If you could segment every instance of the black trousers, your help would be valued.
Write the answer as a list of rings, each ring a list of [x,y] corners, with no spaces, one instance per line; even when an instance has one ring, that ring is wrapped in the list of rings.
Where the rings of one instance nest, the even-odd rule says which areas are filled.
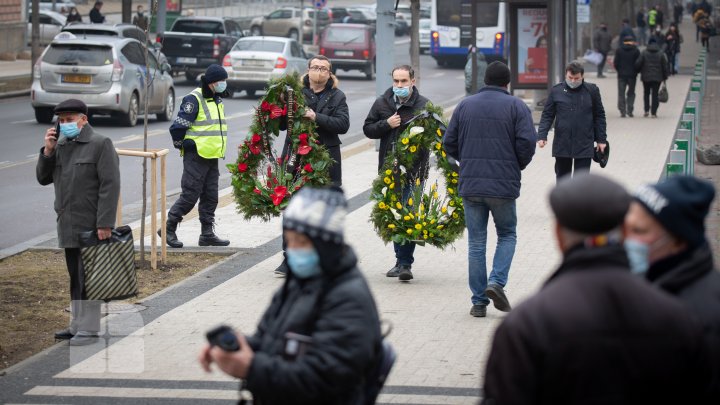
[[[81,252],[79,248],[66,248],[65,253],[66,263],[70,279],[71,312],[72,316],[70,328],[74,334],[80,331],[97,333],[100,329],[101,301],[86,299],[85,290],[84,270],[82,263]]]
[[[658,94],[661,82],[655,81],[651,81],[649,82],[643,82],[643,90],[644,112],[646,113],[650,112],[652,115],[656,115],[658,110],[659,104]]]
[[[330,156],[334,161],[329,168],[329,174],[333,185],[338,186],[338,187],[342,186],[342,175],[341,158],[341,154],[340,145],[326,147],[329,152]]]
[[[590,172],[591,158],[576,158],[556,157],[555,167],[556,179],[559,182],[562,177],[567,175],[571,175],[577,174],[580,172]],[[574,174],[573,171],[573,165],[574,167]]]
[[[188,151],[184,153],[183,162],[183,172],[181,180],[181,186],[182,190],[178,199],[169,211],[168,215],[169,219],[177,222],[181,221],[184,216],[191,211],[199,199],[198,211],[201,224],[213,224],[218,203],[218,186],[219,176],[218,159],[206,159],[198,155],[196,151]]]
[[[621,114],[629,113],[633,113],[635,98],[636,77],[618,77],[618,108]]]
[[[601,61],[598,65],[598,75],[602,75],[607,58],[607,53],[605,52],[600,52],[602,56],[602,60]]]

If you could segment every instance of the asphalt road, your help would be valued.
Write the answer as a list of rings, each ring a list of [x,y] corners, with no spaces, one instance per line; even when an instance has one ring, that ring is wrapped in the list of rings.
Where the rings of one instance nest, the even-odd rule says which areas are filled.
[[[39,186],[35,176],[35,165],[47,125],[37,124],[28,97],[0,100],[0,118],[3,128],[0,132],[0,245],[0,251],[7,249],[13,250],[23,245],[33,245],[54,237],[56,216],[53,210],[53,186]],[[419,86],[420,92],[435,103],[446,106],[454,105],[464,93],[463,72],[457,69],[438,68],[431,56],[421,55],[420,60],[421,76]],[[375,81],[366,81],[361,72],[347,72],[340,70],[338,74],[341,89],[346,93],[349,105],[351,126],[348,134],[341,137],[345,146],[364,138],[362,134],[362,124],[375,98]],[[236,157],[236,147],[245,137],[252,118],[252,108],[258,104],[258,98],[250,98],[243,93],[225,101],[230,130],[228,153],[222,164],[233,163]],[[148,148],[171,148],[167,163],[167,187],[169,195],[179,192],[180,179],[182,172],[182,159],[172,147],[167,122],[158,122],[152,114],[148,122]],[[124,156],[120,159],[122,182],[122,199],[124,210],[136,210],[142,198],[142,159]],[[90,120],[96,131],[111,138],[117,148],[143,148],[143,123],[133,128],[123,127],[109,117],[98,116]],[[395,47],[395,64],[409,63],[408,42],[407,37],[397,39]],[[177,77],[175,82],[177,103],[196,86],[181,77]],[[229,186],[229,174],[221,168],[221,187]]]

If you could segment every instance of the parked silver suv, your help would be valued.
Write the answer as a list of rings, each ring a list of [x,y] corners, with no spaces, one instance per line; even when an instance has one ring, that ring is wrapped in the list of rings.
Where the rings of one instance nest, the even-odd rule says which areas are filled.
[[[79,38],[70,33],[61,33],[49,44],[33,68],[33,82],[31,90],[31,103],[35,111],[36,120],[40,123],[50,123],[53,118],[53,108],[62,101],[71,98],[81,99],[87,104],[90,114],[110,114],[120,119],[125,126],[135,126],[146,95],[145,86],[146,78],[145,53],[140,42],[134,39],[103,36],[88,36]],[[160,65],[154,55],[149,53],[149,66],[151,82],[147,96],[149,113],[157,114],[158,120],[166,121],[172,118],[175,105],[175,96],[173,80],[169,73],[169,64]]]
[[[307,7],[302,10],[302,16],[300,8],[294,7],[285,7],[274,11],[266,16],[256,17],[251,22],[250,34],[253,36],[273,36],[288,37],[300,41],[299,28],[302,21],[302,33],[304,39],[311,39],[313,31],[313,22],[316,10]],[[331,22],[327,10],[322,9],[317,11],[317,35]]]

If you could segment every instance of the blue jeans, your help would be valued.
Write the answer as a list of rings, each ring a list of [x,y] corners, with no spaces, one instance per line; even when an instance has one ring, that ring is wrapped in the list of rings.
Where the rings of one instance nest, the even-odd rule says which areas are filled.
[[[416,244],[412,242],[400,244],[393,242],[394,250],[397,264],[400,265],[411,266],[414,261],[414,252]],[[402,188],[402,194],[403,204],[406,204],[408,200],[411,196],[415,189],[412,185],[406,185]],[[424,189],[424,180],[419,187]],[[418,202],[414,204],[420,204]]]
[[[516,232],[517,219],[516,212],[516,200],[508,199],[477,197],[463,197],[466,225],[468,233],[469,286],[472,293],[472,305],[488,305],[490,301],[485,294],[488,283],[504,287],[507,283],[509,271],[515,251],[517,237]],[[497,233],[497,244],[493,260],[492,271],[488,280],[486,260],[487,226],[490,212],[492,214]]]

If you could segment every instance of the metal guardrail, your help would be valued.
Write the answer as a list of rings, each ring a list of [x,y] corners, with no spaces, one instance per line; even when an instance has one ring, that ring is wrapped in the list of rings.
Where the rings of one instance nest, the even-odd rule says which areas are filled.
[[[694,175],[695,161],[695,153],[698,137],[700,133],[702,105],[704,96],[707,67],[707,50],[703,48],[700,53],[683,107],[666,165],[664,173],[665,177],[676,175]]]

